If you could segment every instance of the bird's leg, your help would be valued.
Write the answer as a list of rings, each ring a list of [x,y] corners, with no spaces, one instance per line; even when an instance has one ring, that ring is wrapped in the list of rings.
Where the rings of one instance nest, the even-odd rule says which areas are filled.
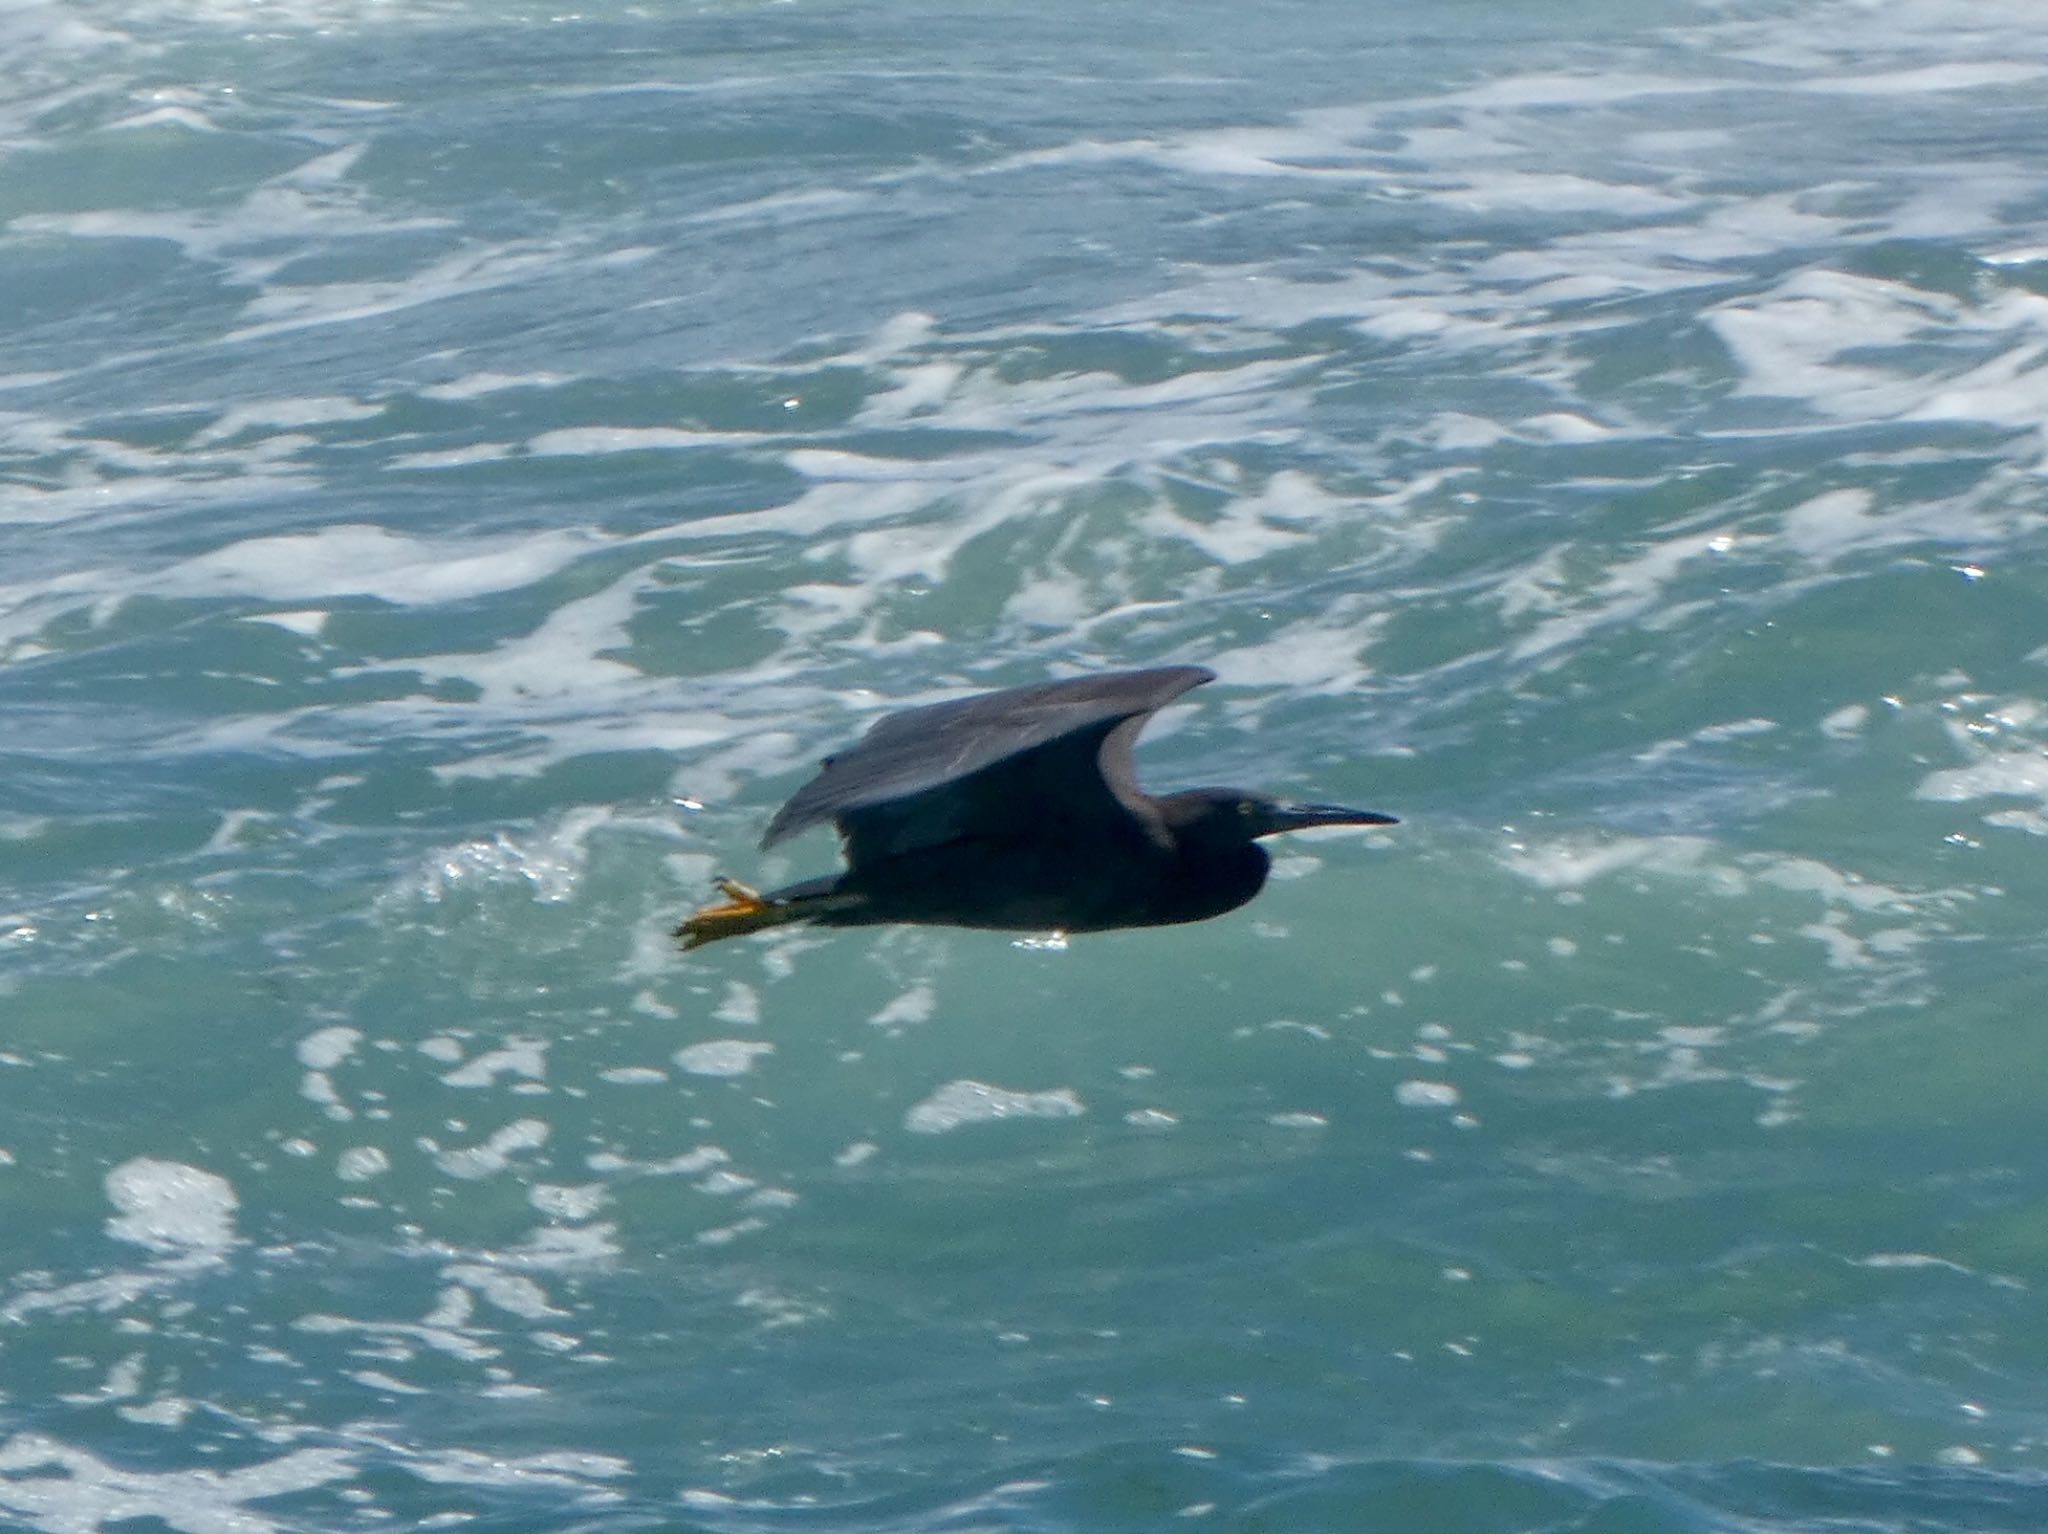
[[[676,928],[674,933],[686,951],[723,938],[741,935],[795,919],[794,913],[781,909],[754,889],[729,878],[719,877],[714,882],[719,892],[726,897],[724,902],[706,906],[693,913]]]
[[[770,904],[757,890],[728,877],[718,876],[713,881],[716,888],[727,897],[729,905],[707,909],[726,911],[737,908],[752,909]]]
[[[697,910],[674,930],[685,952],[714,941],[821,916],[857,903],[860,897],[838,893],[830,888],[831,880],[813,882],[826,887],[796,886],[775,896],[766,896],[732,879],[720,877],[713,882],[727,901]]]

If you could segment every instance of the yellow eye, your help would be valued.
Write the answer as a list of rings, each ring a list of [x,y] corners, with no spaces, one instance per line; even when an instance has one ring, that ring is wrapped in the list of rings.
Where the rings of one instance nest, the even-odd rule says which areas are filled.
[[[1250,800],[1240,800],[1237,804],[1237,810],[1241,817],[1250,818],[1257,812],[1257,804]]]

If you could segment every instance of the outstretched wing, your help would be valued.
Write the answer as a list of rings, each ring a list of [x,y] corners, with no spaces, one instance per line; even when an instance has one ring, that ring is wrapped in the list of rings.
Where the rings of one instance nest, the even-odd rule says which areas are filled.
[[[1149,834],[1162,835],[1136,785],[1130,747],[1150,714],[1215,674],[1193,665],[1105,674],[1027,686],[890,714],[879,720],[855,746],[826,760],[820,773],[785,804],[771,823],[761,845],[768,847],[824,821],[839,822],[851,860],[892,854],[970,836],[1015,836],[1028,823],[1044,834],[1079,834],[1139,822]]]

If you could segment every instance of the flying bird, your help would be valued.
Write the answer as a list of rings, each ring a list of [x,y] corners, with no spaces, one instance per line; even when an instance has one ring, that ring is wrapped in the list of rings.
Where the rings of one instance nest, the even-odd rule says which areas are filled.
[[[851,747],[834,756],[775,814],[761,842],[764,850],[826,821],[840,831],[847,870],[762,894],[727,878],[715,881],[725,900],[697,911],[675,929],[684,949],[793,922],[837,926],[912,923],[1033,932],[1076,933],[1200,921],[1242,906],[1260,891],[1271,866],[1259,838],[1317,826],[1397,824],[1391,815],[1324,804],[1290,804],[1235,788],[1198,788],[1152,797],[1137,786],[1132,746],[1155,712],[1216,675],[1202,666],[1167,666],[1023,686],[887,714]]]

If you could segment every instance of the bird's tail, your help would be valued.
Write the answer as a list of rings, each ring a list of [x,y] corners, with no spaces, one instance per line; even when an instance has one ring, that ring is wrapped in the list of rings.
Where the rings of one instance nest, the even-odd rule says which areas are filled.
[[[769,897],[731,879],[719,878],[714,882],[726,901],[697,910],[674,930],[685,952],[710,943],[820,916],[845,904],[845,897],[835,897],[830,891],[831,881],[813,881],[822,887],[815,890],[801,886]]]

